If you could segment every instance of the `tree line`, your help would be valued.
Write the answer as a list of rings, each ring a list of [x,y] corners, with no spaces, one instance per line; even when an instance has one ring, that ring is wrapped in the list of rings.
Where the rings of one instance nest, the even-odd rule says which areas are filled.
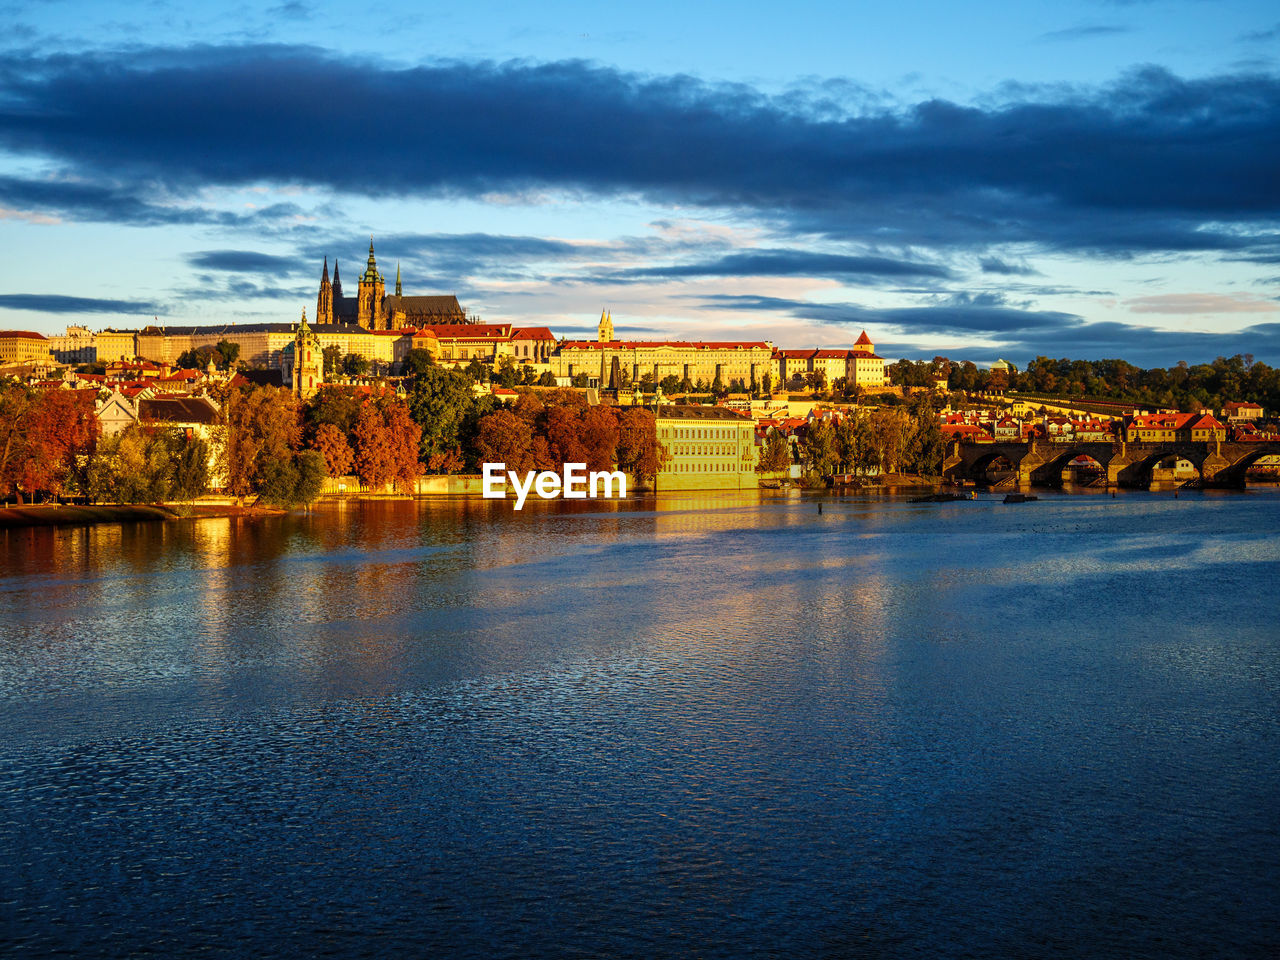
[[[871,474],[877,471],[886,474],[902,473],[930,476],[940,476],[945,448],[938,415],[942,400],[935,395],[920,393],[912,396],[906,406],[886,406],[873,410],[849,410],[844,415],[812,420],[799,431],[796,452],[806,474],[816,478],[841,473]],[[758,466],[759,472],[773,472],[786,469],[793,463],[791,444],[775,427],[767,434]]]
[[[931,361],[902,360],[886,367],[895,386],[932,386],[935,375],[944,374],[951,391],[984,392],[1016,391],[1069,397],[1116,401],[1149,408],[1165,408],[1196,412],[1205,409],[1220,409],[1227,402],[1254,401],[1269,411],[1280,410],[1280,371],[1254,359],[1249,353],[1194,366],[1183,362],[1168,368],[1141,368],[1117,358],[1091,361],[1036,357],[1024,371],[980,369],[970,361],[956,362],[940,355]]]

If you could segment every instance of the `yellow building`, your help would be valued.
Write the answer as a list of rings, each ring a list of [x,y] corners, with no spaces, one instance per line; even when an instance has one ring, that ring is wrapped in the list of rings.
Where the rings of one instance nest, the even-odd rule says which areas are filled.
[[[50,344],[45,336],[37,332],[9,330],[0,332],[0,364],[29,363],[42,362],[47,363],[51,361]]]
[[[754,489],[758,486],[755,470],[756,460],[753,420],[724,407],[685,405],[660,405],[655,410],[657,440],[669,455],[656,476],[656,491]]]
[[[615,362],[624,382],[637,383],[650,375],[656,385],[670,375],[694,385],[711,386],[718,379],[725,388],[744,390],[763,383],[764,377],[773,371],[773,345],[767,341],[627,341],[613,339],[612,316],[605,312],[601,316],[597,341],[563,341],[549,359],[551,372],[558,377],[571,378],[586,374],[589,386],[610,387]],[[621,389],[625,383],[614,384]]]

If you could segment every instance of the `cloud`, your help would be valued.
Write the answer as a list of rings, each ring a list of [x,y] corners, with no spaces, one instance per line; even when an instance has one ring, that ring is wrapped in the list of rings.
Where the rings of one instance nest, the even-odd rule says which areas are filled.
[[[1264,43],[1273,41],[1280,38],[1280,22],[1269,28],[1261,30],[1248,32],[1240,37],[1241,40],[1247,42],[1259,42]]]
[[[1039,271],[1025,264],[1014,264],[995,257],[984,257],[979,260],[982,273],[1002,275],[1028,276],[1039,275]]]
[[[230,250],[210,250],[188,255],[187,260],[191,265],[198,268],[237,272],[264,273],[274,275],[287,274],[299,271],[302,267],[297,258],[273,255],[252,251]]]
[[[60,314],[93,313],[139,313],[157,315],[166,311],[154,302],[90,298],[48,294],[0,294],[0,308]]]
[[[991,360],[1001,356],[1022,364],[1037,356],[1089,359],[1123,358],[1142,366],[1171,366],[1183,361],[1194,363],[1207,362],[1216,357],[1250,353],[1260,356],[1280,355],[1280,323],[1257,324],[1234,332],[1216,333],[1162,330],[1115,322],[1089,322],[1073,314],[1003,306],[990,297],[958,295],[933,305],[882,309],[850,303],[825,303],[746,295],[724,295],[703,298],[702,307],[715,310],[759,312],[841,326],[853,337],[863,327],[878,329],[877,350],[882,356],[926,359],[945,351],[955,359]],[[966,346],[957,352],[955,343],[972,344],[978,338],[988,346]],[[924,344],[893,340],[894,336],[923,340]]]
[[[952,270],[936,264],[871,256],[854,256],[795,250],[766,249],[729,254],[716,259],[689,263],[633,268],[618,272],[624,277],[662,277],[669,278],[719,276],[793,276],[838,277],[845,280],[877,278],[944,279],[952,277]]]
[[[1274,227],[1280,204],[1274,161],[1280,142],[1280,77],[1241,73],[1186,80],[1150,66],[1097,88],[1022,88],[981,107],[934,99],[897,109],[830,87],[814,97],[771,96],[743,84],[711,84],[685,75],[645,76],[579,61],[546,63],[442,61],[407,67],[291,46],[205,47],[48,55],[0,54],[0,148],[59,166],[84,187],[60,207],[132,220],[206,214],[158,209],[145,198],[154,188],[187,199],[210,185],[305,184],[358,195],[454,197],[559,192],[577,196],[641,196],[660,203],[741,211],[820,236],[980,248],[1005,241],[1124,255],[1135,251],[1254,250],[1280,246]],[[339,142],[370,149],[334,149]]]
[[[1182,315],[1271,312],[1278,310],[1280,306],[1273,302],[1248,295],[1225,295],[1209,293],[1184,293],[1180,294],[1169,294],[1132,298],[1124,301],[1131,312]]]
[[[1040,35],[1038,40],[1051,42],[1076,40],[1130,33],[1135,28],[1126,25],[1104,24],[1092,24],[1051,31]]]

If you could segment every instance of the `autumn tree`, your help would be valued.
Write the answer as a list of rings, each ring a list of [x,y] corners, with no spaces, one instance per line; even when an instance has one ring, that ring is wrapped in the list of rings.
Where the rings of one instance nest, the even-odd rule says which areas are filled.
[[[354,461],[354,453],[345,433],[332,423],[322,423],[316,428],[311,447],[321,454],[325,461],[327,475],[331,477],[346,476],[350,471]]]
[[[584,453],[583,461],[589,471],[605,471],[612,470],[616,459],[619,436],[618,418],[612,408],[602,406],[592,406],[581,412],[578,422],[579,439]]]
[[[88,454],[98,436],[98,426],[90,395],[77,391],[37,391],[16,382],[0,384],[0,496],[16,495],[19,502],[38,490],[59,496],[73,475],[78,457]]]
[[[408,482],[419,476],[418,450],[421,437],[421,429],[410,416],[408,404],[393,395],[386,394],[369,398],[363,406],[354,429],[356,443],[354,461],[356,471],[361,480],[370,485],[380,485],[395,481]]]
[[[530,423],[505,407],[483,417],[479,422],[476,438],[476,453],[478,461],[484,463],[505,463],[507,470],[524,472],[534,467],[531,454],[533,435]]]
[[[295,504],[300,470],[297,460],[302,438],[301,410],[297,399],[291,392],[271,387],[257,387],[250,390],[238,390],[232,393],[224,410],[227,427],[223,455],[229,491],[236,497],[258,496],[269,502],[285,505]],[[319,464],[323,470],[323,458],[317,455]]]
[[[619,469],[631,474],[637,481],[652,480],[665,461],[667,454],[657,440],[655,416],[651,411],[641,407],[633,407],[622,413],[618,419],[617,465]]]

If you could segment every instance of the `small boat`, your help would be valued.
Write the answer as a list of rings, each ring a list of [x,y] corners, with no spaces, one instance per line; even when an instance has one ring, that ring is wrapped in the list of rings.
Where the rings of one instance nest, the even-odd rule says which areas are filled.
[[[1007,504],[1014,503],[1021,503],[1037,501],[1038,497],[1034,495],[1029,495],[1018,493],[1010,493],[1005,496],[1003,503]]]

